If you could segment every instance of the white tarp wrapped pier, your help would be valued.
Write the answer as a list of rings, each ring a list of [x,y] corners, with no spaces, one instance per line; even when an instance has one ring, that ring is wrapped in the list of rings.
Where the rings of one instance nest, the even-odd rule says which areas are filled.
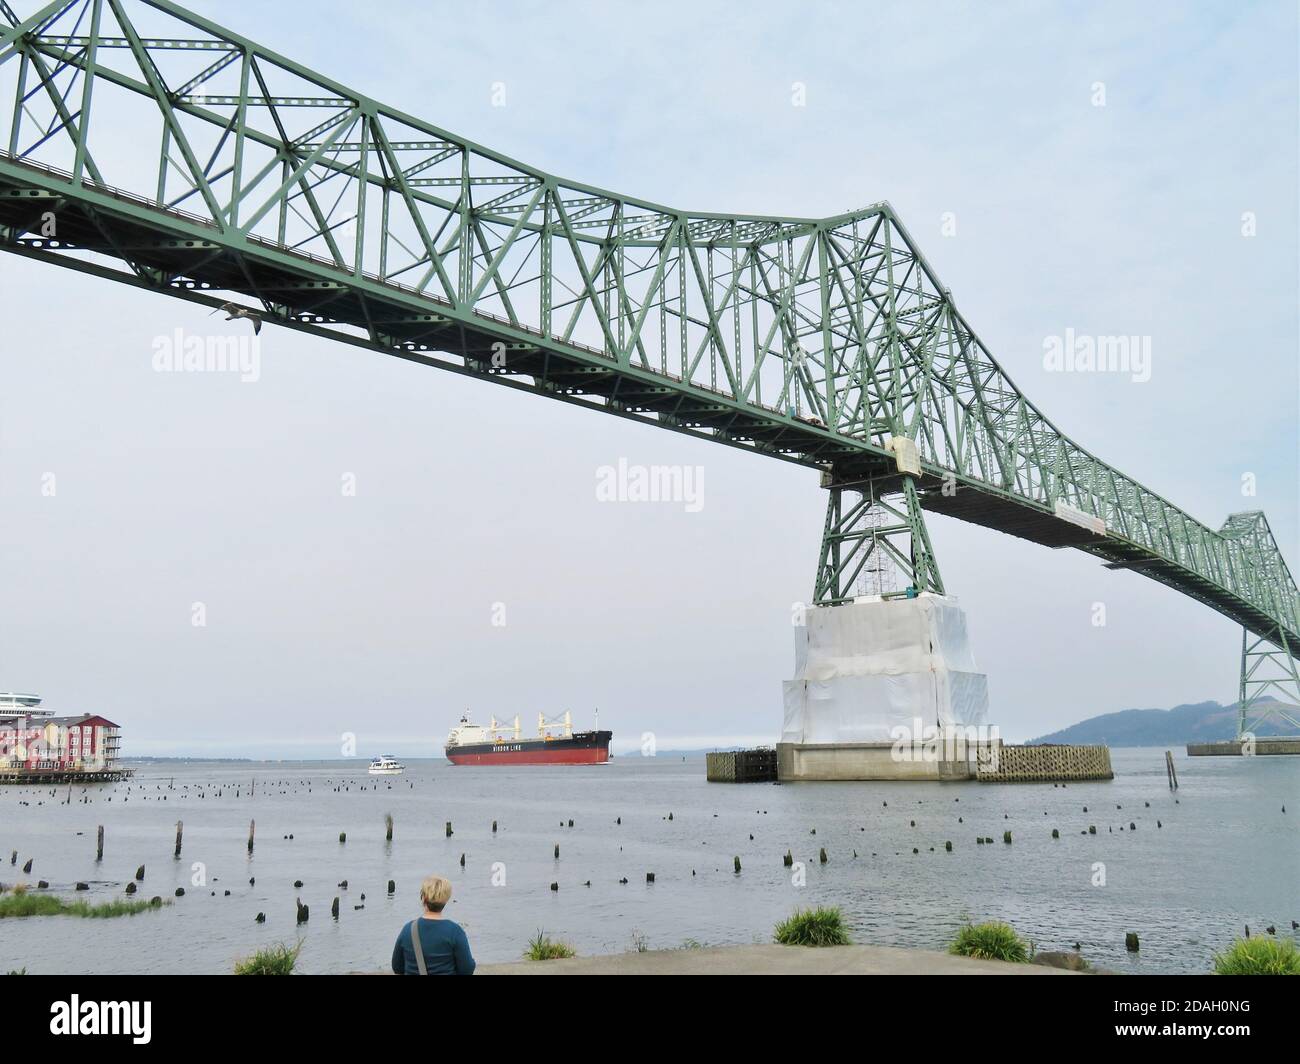
[[[986,724],[988,712],[987,677],[978,671],[968,642],[964,612],[953,598],[924,594],[914,599],[872,599],[807,610],[805,625],[796,629],[796,669],[794,678],[784,684],[783,743],[812,744],[891,742],[899,737],[890,730],[904,725],[910,735],[918,718],[924,727],[977,726]]]

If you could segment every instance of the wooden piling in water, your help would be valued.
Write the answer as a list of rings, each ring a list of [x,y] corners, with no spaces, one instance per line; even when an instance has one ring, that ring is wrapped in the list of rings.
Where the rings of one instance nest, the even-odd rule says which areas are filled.
[[[1178,782],[1172,752],[1167,750],[1165,755],[1167,772],[1168,784],[1171,791],[1178,789]]]
[[[174,857],[177,858],[181,857],[183,837],[183,822],[178,820],[176,826]]]
[[[103,825],[99,825],[97,829],[97,852],[96,861],[101,862],[103,858],[104,842],[104,829]]]
[[[247,841],[247,851],[250,855],[254,852],[255,838],[255,820],[250,819],[249,831]]]

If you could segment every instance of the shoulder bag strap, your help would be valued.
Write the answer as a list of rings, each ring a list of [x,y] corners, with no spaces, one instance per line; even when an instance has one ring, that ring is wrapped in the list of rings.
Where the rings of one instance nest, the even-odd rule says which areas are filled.
[[[424,976],[428,974],[425,958],[423,952],[418,930],[419,919],[410,921],[410,931],[412,946],[419,975]]]

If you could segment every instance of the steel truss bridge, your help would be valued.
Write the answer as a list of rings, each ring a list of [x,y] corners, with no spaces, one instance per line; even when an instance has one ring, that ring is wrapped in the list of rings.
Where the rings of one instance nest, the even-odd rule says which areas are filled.
[[[557,178],[372,99],[166,0],[58,0],[22,14],[0,0],[0,247],[10,252],[211,306],[241,297],[270,322],[816,468],[829,497],[814,603],[830,606],[851,599],[864,576],[888,561],[909,581],[897,594],[944,590],[923,514],[945,514],[1055,548],[1073,547],[1160,581],[1228,616],[1243,627],[1240,733],[1275,715],[1300,730],[1300,711],[1278,709],[1265,695],[1300,704],[1300,596],[1262,512],[1234,514],[1215,531],[1065,437],[1015,386],[969,325],[888,203],[822,219],[694,214]]]

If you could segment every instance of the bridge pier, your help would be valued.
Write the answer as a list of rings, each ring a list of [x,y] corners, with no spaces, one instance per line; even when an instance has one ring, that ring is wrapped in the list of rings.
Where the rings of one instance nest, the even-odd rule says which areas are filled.
[[[1300,671],[1295,658],[1288,652],[1280,626],[1271,638],[1256,635],[1243,627],[1239,694],[1237,740],[1253,734],[1261,723],[1274,718],[1300,731]],[[1273,697],[1280,701],[1264,701]]]
[[[986,677],[979,673],[967,641],[964,612],[946,593],[909,465],[919,474],[911,441],[895,439],[899,470],[852,481],[825,474],[823,485],[829,492],[813,601],[796,630],[796,675],[784,685],[785,714],[777,761],[779,780],[962,780],[974,778],[982,746],[988,753]]]

